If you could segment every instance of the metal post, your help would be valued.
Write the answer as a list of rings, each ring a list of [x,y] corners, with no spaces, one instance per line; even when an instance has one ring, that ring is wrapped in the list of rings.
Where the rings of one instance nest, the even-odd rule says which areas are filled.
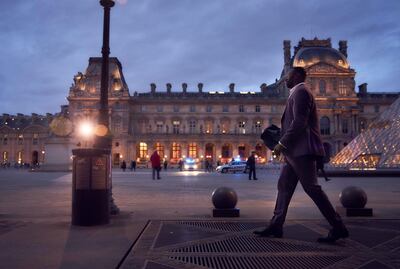
[[[100,88],[100,103],[99,118],[98,123],[108,129],[106,136],[97,136],[94,148],[105,149],[110,150],[111,155],[112,140],[110,136],[109,127],[109,110],[108,106],[109,70],[109,58],[110,50],[109,46],[110,26],[110,12],[111,8],[115,5],[114,1],[110,0],[101,0],[100,3],[104,8],[103,36],[102,57],[101,87]],[[110,213],[114,215],[119,213],[119,208],[115,204],[112,195],[112,186],[109,193]],[[110,182],[112,182],[111,179],[111,170],[110,173]]]

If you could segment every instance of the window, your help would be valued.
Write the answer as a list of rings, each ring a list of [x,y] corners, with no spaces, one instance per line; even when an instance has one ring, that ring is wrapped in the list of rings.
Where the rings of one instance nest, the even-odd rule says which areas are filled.
[[[240,104],[242,105],[239,105],[239,112],[245,112],[244,105]]]
[[[3,140],[3,145],[7,145],[8,143],[8,135],[4,135]]]
[[[320,119],[320,129],[321,135],[330,135],[330,121],[328,117],[325,116]]]
[[[366,124],[365,120],[361,120],[360,123],[359,127],[361,131],[365,130],[366,126]]]
[[[326,84],[325,80],[320,80],[319,83],[319,92],[321,95],[325,95],[326,93]]]
[[[374,112],[377,113],[378,113],[380,109],[379,105],[375,105],[374,108]]]
[[[212,131],[212,124],[213,126],[212,122],[209,121],[205,123],[206,133],[208,134],[212,133],[213,129]]]
[[[189,143],[188,153],[188,157],[193,158],[197,158],[197,144],[195,143]]]
[[[122,121],[121,117],[118,116],[114,118],[112,123],[113,131],[114,134],[118,134],[122,132]]]
[[[196,131],[196,120],[190,120],[189,123],[189,133],[194,134]]]
[[[140,112],[146,112],[146,106],[145,105],[141,105],[140,108]]]
[[[173,133],[175,134],[179,134],[180,130],[180,121],[173,121]]]
[[[255,124],[255,129],[256,133],[261,133],[261,125],[262,125],[261,121],[256,121]]]
[[[143,142],[140,142],[139,145],[139,158],[141,159],[145,159],[147,156],[147,144]]]
[[[255,112],[261,112],[261,110],[260,105],[256,105],[255,108]]]
[[[21,133],[18,137],[18,145],[23,145],[23,136]]]
[[[173,112],[178,113],[179,111],[179,106],[175,105],[173,107]]]
[[[272,107],[271,105],[271,112],[273,113],[277,112],[277,107],[273,105]]]
[[[342,95],[347,95],[347,88],[345,84],[344,80],[340,80],[339,83],[339,94]]]
[[[244,121],[240,121],[238,122],[239,132],[240,134],[244,134],[246,133],[246,129],[245,128],[246,122]]]
[[[158,153],[158,155],[159,155],[161,159],[165,157],[164,154],[164,147],[161,143],[157,142],[155,145],[155,149]]]
[[[23,162],[23,153],[24,152],[21,151],[17,152],[17,158],[18,164],[22,164]]]
[[[222,112],[229,112],[229,106],[227,105],[223,105]]]
[[[172,159],[180,159],[181,157],[181,148],[180,144],[173,142],[172,147]]]
[[[345,134],[349,133],[348,132],[348,119],[343,119],[342,122],[342,132]]]
[[[196,112],[196,108],[195,105],[191,105],[190,108],[190,112]]]
[[[160,113],[163,112],[163,106],[157,106],[156,110],[158,110],[156,111]]]
[[[221,152],[222,158],[230,158],[231,156],[230,148],[231,148],[229,144],[224,144],[222,147]]]
[[[212,106],[211,105],[207,105],[206,110],[206,112],[210,112],[208,113],[212,112]]]
[[[35,145],[39,144],[38,143],[38,140],[39,136],[36,132],[35,134],[33,134],[32,144]]]
[[[163,122],[161,121],[157,121],[156,124],[156,129],[157,133],[162,133],[163,131]]]
[[[9,157],[8,158],[8,153],[9,152],[5,151],[3,153],[3,162],[7,162]]]

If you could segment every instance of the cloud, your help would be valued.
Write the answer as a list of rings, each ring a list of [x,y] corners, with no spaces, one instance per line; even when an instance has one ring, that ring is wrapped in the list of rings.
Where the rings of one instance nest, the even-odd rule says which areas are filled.
[[[111,13],[111,56],[117,56],[123,65],[125,76],[131,91],[148,91],[150,83],[155,82],[159,89],[164,89],[166,83],[171,82],[174,90],[180,90],[182,82],[187,82],[190,90],[196,90],[197,82],[203,82],[206,90],[226,90],[231,82],[236,83],[238,89],[257,89],[262,82],[271,83],[280,75],[283,63],[282,41],[289,38],[295,46],[301,37],[312,38],[316,36],[323,38],[331,37],[334,47],[342,39],[348,40],[350,63],[357,72],[356,83],[368,82],[372,91],[400,91],[399,87],[393,77],[400,73],[398,65],[393,59],[400,59],[400,23],[397,18],[400,10],[400,2],[396,0],[378,1],[359,1],[332,0],[322,1],[256,0],[240,1],[236,0],[202,1],[180,0],[139,0],[135,1],[124,1],[123,5],[117,3]],[[66,104],[66,96],[74,74],[78,71],[84,71],[89,57],[101,55],[102,27],[102,8],[97,1],[81,1],[78,5],[66,0],[50,1],[45,0],[31,1],[16,0],[12,1],[2,1],[0,5],[0,41],[5,52],[0,72],[3,88],[0,92],[2,113],[57,112],[60,105]]]

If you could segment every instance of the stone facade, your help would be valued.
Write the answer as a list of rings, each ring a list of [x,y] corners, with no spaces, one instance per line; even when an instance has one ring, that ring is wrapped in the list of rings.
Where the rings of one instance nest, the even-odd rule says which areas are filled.
[[[245,159],[254,149],[257,153],[259,162],[267,162],[271,160],[271,153],[263,144],[259,137],[262,130],[272,123],[279,126],[288,93],[283,77],[295,66],[305,67],[308,74],[307,83],[316,98],[321,120],[321,131],[323,135],[326,150],[331,156],[339,151],[399,96],[399,93],[368,93],[366,84],[359,85],[359,93],[356,93],[354,77],[356,73],[347,60],[347,41],[340,41],[338,50],[331,47],[331,39],[321,40],[317,39],[307,40],[303,38],[294,49],[293,57],[290,41],[283,41],[284,57],[284,65],[280,78],[270,85],[262,84],[259,91],[243,92],[235,90],[235,86],[232,82],[225,92],[216,91],[204,92],[202,82],[194,89],[183,82],[179,91],[168,82],[163,90],[157,89],[157,85],[152,83],[148,92],[130,94],[123,75],[121,63],[115,58],[110,58],[109,92],[110,118],[110,127],[113,137],[113,164],[118,165],[121,160],[135,160],[143,164],[147,163],[149,156],[156,149],[171,163],[176,163],[180,158],[191,157],[201,160],[210,159],[214,162],[219,160],[223,162],[239,157]],[[76,74],[68,96],[69,105],[66,113],[76,128],[82,122],[95,120],[98,115],[101,67],[101,58],[90,58],[86,72]],[[75,146],[90,145],[92,141],[83,141],[76,130],[69,138],[70,143]],[[6,135],[18,136],[21,131],[6,129],[2,116],[0,130],[3,141]],[[18,150],[13,150],[3,147],[4,142],[0,144],[1,152],[7,151],[9,159],[15,161]],[[31,152],[30,145],[26,145],[23,152]],[[49,132],[44,127],[43,132],[44,139]]]

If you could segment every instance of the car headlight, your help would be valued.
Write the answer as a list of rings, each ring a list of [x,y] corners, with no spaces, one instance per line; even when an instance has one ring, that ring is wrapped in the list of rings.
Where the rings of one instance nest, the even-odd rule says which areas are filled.
[[[196,164],[194,166],[193,164],[193,169],[197,169],[198,168]]]

